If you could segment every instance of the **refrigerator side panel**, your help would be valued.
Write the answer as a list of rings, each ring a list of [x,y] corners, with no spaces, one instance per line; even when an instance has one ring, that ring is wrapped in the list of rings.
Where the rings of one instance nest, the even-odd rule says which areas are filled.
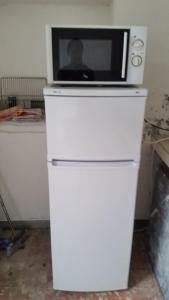
[[[53,277],[53,285],[56,290],[79,291],[108,291],[113,290],[126,289],[128,285],[128,280],[131,250],[135,201],[138,168],[138,164],[128,163],[103,164],[99,163],[92,164],[69,166],[63,165],[53,166],[49,162],[48,166],[49,172],[50,208],[52,251]]]
[[[145,102],[146,97],[60,97],[52,97],[46,96],[45,100],[47,127],[47,138],[48,160],[49,161],[54,158],[62,160],[119,160],[131,160],[140,161],[140,148],[142,136]]]

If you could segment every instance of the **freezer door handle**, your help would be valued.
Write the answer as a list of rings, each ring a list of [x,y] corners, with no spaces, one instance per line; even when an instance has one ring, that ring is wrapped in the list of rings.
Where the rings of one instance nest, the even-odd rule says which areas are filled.
[[[57,166],[57,160],[53,159],[52,160],[51,162],[52,166]]]
[[[54,166],[62,166],[66,167],[73,166],[87,166],[85,167],[92,166],[98,167],[100,166],[104,167],[108,166],[113,167],[117,167],[119,166],[124,167],[133,166],[133,167],[138,165],[138,162],[137,162],[133,160],[129,160],[113,161],[94,161],[70,160],[62,160],[52,159],[51,163],[53,167]]]

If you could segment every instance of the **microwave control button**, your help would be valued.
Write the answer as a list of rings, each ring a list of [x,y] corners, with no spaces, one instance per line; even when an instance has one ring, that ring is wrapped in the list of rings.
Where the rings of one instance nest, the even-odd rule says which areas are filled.
[[[132,57],[131,62],[133,66],[137,66],[136,67],[141,65],[142,63],[142,57],[138,55],[136,55]]]
[[[143,48],[144,44],[143,40],[139,39],[135,39],[137,40],[134,40],[132,45],[135,49],[139,49]]]

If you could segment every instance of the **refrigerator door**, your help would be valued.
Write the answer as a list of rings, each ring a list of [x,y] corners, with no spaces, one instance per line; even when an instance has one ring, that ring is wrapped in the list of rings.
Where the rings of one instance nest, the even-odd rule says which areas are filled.
[[[48,165],[49,170],[50,204],[51,234],[53,271],[53,285],[55,289],[73,291],[106,291],[123,289],[127,288],[131,250],[135,200],[138,165],[132,162],[116,163],[68,163],[56,162],[54,167],[50,162]]]
[[[50,161],[54,158],[62,160],[84,160],[88,161],[113,160],[132,160],[139,161],[140,157],[140,147],[142,135],[145,101],[145,97],[56,97],[46,96],[45,100],[47,127],[47,139],[48,161]]]

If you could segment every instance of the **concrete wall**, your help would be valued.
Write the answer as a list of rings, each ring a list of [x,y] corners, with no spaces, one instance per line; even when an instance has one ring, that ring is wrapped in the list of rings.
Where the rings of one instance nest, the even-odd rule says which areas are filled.
[[[0,0],[0,77],[5,76],[46,76],[45,28],[45,24],[111,24],[111,12],[108,0],[101,0],[79,0],[63,0],[48,1],[50,4],[45,3],[40,5],[40,1],[30,1],[32,4],[19,4],[17,2],[23,3],[25,1],[4,1]],[[39,126],[17,126],[15,125],[7,126],[0,125],[0,189],[12,219],[17,220],[49,220],[48,180],[47,176],[46,149],[46,135],[44,126],[40,123]]]
[[[156,1],[152,0],[112,0],[112,23],[115,25],[143,25],[148,27],[148,38],[144,82],[144,86],[149,89],[149,94],[146,111],[146,117],[154,121],[164,119],[162,125],[167,127],[166,119],[168,121],[169,111],[169,102],[168,97],[164,95],[169,93],[169,37],[168,39],[169,21],[168,13],[169,11],[169,1],[167,0]],[[138,188],[138,193],[136,211],[136,218],[149,218],[149,211],[151,203],[151,199],[152,165],[151,161],[152,157],[152,152],[150,146],[143,144],[141,165]]]
[[[103,24],[111,24],[111,13],[110,6],[98,4],[98,6],[96,1],[87,1],[80,1],[80,4],[74,4],[79,2],[69,0],[66,4],[62,5],[60,0],[57,4],[18,4],[13,4],[0,6],[0,76],[46,76],[45,26],[45,24]]]
[[[144,86],[148,88],[150,92],[146,115],[152,118],[161,117],[166,112],[162,108],[164,94],[169,93],[169,42],[168,35],[169,21],[168,17],[169,3],[167,0],[156,1],[150,0],[113,0],[111,8],[109,5],[101,5],[101,1],[96,6],[96,1],[80,1],[80,5],[71,0],[69,5],[64,0],[64,6],[60,0],[58,5],[50,4],[13,4],[0,6],[0,35],[1,39],[0,54],[0,76],[46,76],[45,37],[45,23],[66,24],[92,24],[139,25],[148,25],[148,43]],[[45,134],[18,133],[15,126],[16,133],[11,134],[5,133],[0,133],[0,177],[1,189],[8,205],[12,217],[17,220],[48,219],[49,215],[48,206],[48,192],[46,158],[46,143]],[[139,185],[139,189],[136,213],[136,218],[148,218],[150,202],[150,187],[149,180],[151,180],[151,165],[150,158],[151,152],[146,145],[142,152],[142,161]]]
[[[169,94],[169,37],[168,39],[169,31],[169,1],[167,0],[156,1],[152,0],[113,0],[112,5],[112,23],[116,25],[144,25],[148,27],[148,39],[146,61],[144,86],[148,88],[149,92],[149,96],[146,114],[149,117],[154,119],[157,118],[162,118],[165,114],[165,109],[162,108],[164,98],[164,94]]]

